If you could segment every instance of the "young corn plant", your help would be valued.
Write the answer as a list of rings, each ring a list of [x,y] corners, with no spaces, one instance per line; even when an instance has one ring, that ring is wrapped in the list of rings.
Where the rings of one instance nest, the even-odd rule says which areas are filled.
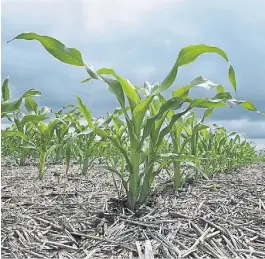
[[[72,133],[76,131],[78,126],[80,126],[80,113],[76,111],[79,109],[73,105],[68,105],[61,110],[55,113],[55,117],[63,120],[65,122],[60,124],[55,129],[55,141],[57,145],[56,145],[54,157],[54,162],[58,163],[65,159],[66,152],[66,148],[68,140],[70,137]],[[72,109],[70,111],[66,111],[67,107]],[[67,170],[68,172],[68,167]]]
[[[77,158],[79,163],[81,166],[81,170],[83,174],[86,174],[90,168],[92,168],[93,164],[96,159],[95,154],[96,150],[100,148],[101,142],[96,140],[96,134],[95,130],[103,121],[100,119],[93,119],[92,116],[91,111],[85,106],[80,98],[76,97],[78,105],[80,112],[86,120],[87,125],[81,125],[79,118],[75,118],[73,122],[75,131],[71,133],[68,137],[66,141],[65,147],[66,151],[66,172],[68,172],[70,164],[71,157],[73,156]]]
[[[53,143],[55,129],[62,123],[65,124],[65,122],[58,118],[53,118],[55,119],[50,119],[50,120],[47,124],[42,121],[36,122],[31,122],[32,124],[38,132],[38,137],[36,141],[34,142],[30,141],[28,148],[30,148],[36,151],[38,155],[38,171],[39,179],[42,179],[44,175],[45,170],[45,166],[47,159],[51,156],[53,151],[57,148],[57,142]]]
[[[3,83],[2,86],[2,91],[1,110],[1,118],[5,118],[9,120],[10,121],[12,121],[11,117],[13,113],[20,110],[21,105],[24,100],[25,102],[25,106],[26,106],[28,102],[33,101],[32,97],[41,96],[41,94],[38,90],[34,89],[30,89],[25,92],[22,96],[12,101],[10,101],[11,96],[9,86],[9,78],[6,78]]]
[[[93,67],[89,66],[84,62],[81,54],[77,49],[69,48],[59,41],[51,37],[39,35],[35,33],[22,33],[13,39],[35,40],[39,41],[46,50],[57,59],[65,63],[72,65],[85,67],[86,70],[90,77],[82,81],[99,80],[105,82],[109,90],[118,100],[125,121],[128,134],[128,146],[123,145],[120,134],[112,134],[106,123],[101,125],[92,125],[90,126],[98,136],[109,139],[116,148],[119,149],[125,160],[129,174],[128,181],[118,172],[114,171],[121,179],[124,188],[127,196],[127,203],[129,208],[133,210],[146,201],[155,176],[159,173],[164,165],[156,163],[167,157],[178,160],[182,158],[177,154],[160,154],[159,151],[164,139],[171,131],[176,122],[186,114],[195,108],[210,109],[227,106],[227,102],[234,105],[240,105],[245,108],[253,111],[257,111],[256,107],[249,101],[238,101],[232,97],[230,93],[224,91],[222,87],[218,87],[218,94],[212,98],[190,98],[189,91],[194,87],[199,86],[209,81],[202,77],[196,78],[195,83],[176,89],[173,93],[173,97],[167,100],[161,95],[164,91],[171,87],[175,81],[179,67],[191,63],[204,53],[216,53],[229,62],[225,52],[218,48],[202,44],[189,46],[184,48],[180,51],[177,59],[173,67],[162,83],[153,85],[147,84],[148,94],[140,95],[147,90],[134,85],[128,80],[118,75],[113,69],[103,68],[96,71]],[[235,75],[233,67],[229,64],[229,79],[235,91],[236,85]],[[83,107],[84,111],[80,110],[88,123],[92,123],[90,119],[87,115],[87,107]]]
[[[14,124],[9,129],[1,131],[2,135],[10,139],[16,137],[16,144],[15,142],[16,149],[14,153],[18,154],[20,160],[17,162],[20,166],[24,166],[29,153],[26,147],[28,143],[27,140],[27,135],[31,135],[33,130],[29,122],[35,121],[39,121],[43,120],[47,118],[44,114],[36,114],[37,108],[37,104],[33,98],[34,97],[42,96],[38,90],[30,89],[27,91],[19,98],[14,101],[10,101],[10,93],[8,84],[10,79],[6,78],[2,85],[2,93],[1,112],[2,118],[7,118],[11,123],[13,120]],[[23,107],[27,114],[20,111]],[[24,108],[22,105],[24,102]]]

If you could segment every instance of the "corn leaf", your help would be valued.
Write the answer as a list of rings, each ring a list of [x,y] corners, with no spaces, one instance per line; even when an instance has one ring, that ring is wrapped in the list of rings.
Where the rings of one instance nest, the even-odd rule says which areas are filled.
[[[40,35],[35,33],[30,32],[28,33],[22,33],[17,36],[13,39],[7,42],[10,42],[16,39],[31,40],[35,40],[39,41],[44,48],[54,57],[62,62],[72,65],[77,66],[84,66],[84,65],[81,54],[77,49],[73,48],[68,48],[62,43],[56,39],[51,37],[45,36]]]
[[[38,90],[34,89],[30,89],[28,90],[24,93],[22,97],[25,98],[35,96],[41,96],[41,92]]]
[[[1,102],[1,115],[5,113],[11,113],[15,111],[19,110],[21,104],[23,99],[21,98],[18,99],[14,101],[7,101]]]
[[[94,127],[94,124],[92,120],[91,112],[86,105],[84,105],[81,99],[77,96],[76,97],[77,101],[79,109],[80,109],[80,111],[86,120],[87,122],[89,127],[92,128]]]
[[[125,108],[125,98],[123,90],[121,84],[116,80],[109,78],[103,77],[102,75],[102,78],[106,83],[108,86],[108,90],[115,95],[119,102],[122,108]]]
[[[2,136],[13,137],[19,137],[24,140],[28,140],[28,137],[22,132],[16,131],[12,131],[2,130],[1,133]]]
[[[42,115],[28,114],[30,115],[26,115],[22,118],[21,123],[24,124],[28,122],[37,122],[42,121],[48,119],[48,117],[46,116]]]
[[[137,130],[138,134],[140,134],[141,126],[145,115],[148,108],[154,97],[155,96],[148,96],[146,99],[136,106],[136,107],[133,112],[133,119],[132,119],[136,128],[136,132]]]
[[[103,69],[98,70],[98,74],[102,75],[105,74],[109,74],[116,78],[117,80],[120,84],[123,90],[123,91],[127,97],[131,107],[133,109],[141,102],[140,98],[135,88],[129,81],[129,80],[123,78],[117,75],[113,69],[101,68]]]
[[[6,78],[3,83],[2,86],[2,97],[3,101],[8,101],[6,100],[10,99],[10,94],[8,85],[9,83],[9,78]]]
[[[180,51],[177,59],[173,67],[169,73],[159,87],[155,93],[160,93],[168,89],[174,82],[176,78],[178,70],[179,67],[191,63],[197,59],[200,55],[207,53],[215,53],[219,55],[225,59],[228,63],[228,59],[226,53],[222,50],[220,48],[203,44],[198,44],[200,45],[194,45],[188,46],[184,48]],[[236,92],[236,83],[234,71],[232,66],[230,64],[229,69],[229,78],[233,88]]]
[[[87,72],[90,76],[92,79],[98,80],[99,78],[99,76],[95,70],[94,67],[90,66],[88,66],[88,65],[84,63],[85,67],[85,68]],[[84,83],[84,81],[86,82],[89,81],[90,79],[87,80],[87,81],[83,80],[81,83]]]
[[[28,112],[33,112],[37,113],[38,107],[38,106],[37,102],[30,97],[26,97],[25,100],[25,104],[24,104],[27,111]]]

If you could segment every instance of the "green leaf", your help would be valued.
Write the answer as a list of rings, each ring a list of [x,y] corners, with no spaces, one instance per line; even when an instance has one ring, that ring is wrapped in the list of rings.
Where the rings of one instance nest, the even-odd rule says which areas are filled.
[[[83,115],[87,122],[89,127],[92,128],[94,127],[94,125],[92,121],[92,118],[91,113],[87,106],[83,104],[82,100],[77,96],[76,97],[79,109],[82,115]]]
[[[46,106],[45,106],[39,110],[38,113],[41,115],[46,115],[47,113],[51,113],[52,112],[51,108],[50,108]]]
[[[219,55],[225,59],[228,63],[228,59],[226,53],[222,50],[220,48],[203,44],[198,44],[200,45],[194,45],[188,46],[184,48],[180,51],[177,59],[173,67],[169,73],[159,87],[155,92],[156,93],[160,93],[166,90],[173,84],[175,80],[177,75],[178,69],[181,66],[186,65],[194,61],[201,55],[207,53],[215,53]],[[229,71],[229,78],[232,85],[235,90],[236,88],[235,81],[235,77],[233,74],[233,69],[231,65],[230,64]]]
[[[85,68],[87,72],[90,76],[92,78],[96,80],[100,79],[99,78],[98,74],[97,73],[94,68],[95,67],[89,66],[88,65],[84,63],[85,67]]]
[[[162,120],[159,126],[160,127],[161,127],[163,122],[166,117],[166,114],[164,113],[168,113],[171,110],[175,110],[179,109],[183,105],[184,101],[178,97],[175,97],[168,100],[164,103],[161,106],[159,110],[156,114],[156,115],[150,118],[148,118],[144,126],[143,134],[140,143],[140,148],[143,144],[145,139],[147,138],[151,131],[154,123],[158,120],[160,119]],[[181,112],[181,115],[177,118],[180,118],[182,114]],[[176,117],[174,114],[172,117]]]
[[[60,122],[62,123],[66,123],[65,122],[58,118],[53,118],[55,119],[50,120],[47,126],[46,132],[45,132],[50,139],[53,137],[53,133],[55,129]]]
[[[103,137],[108,137],[110,136],[106,133],[107,132],[99,128],[96,128],[94,131],[98,136]]]
[[[38,90],[34,89],[30,89],[28,90],[24,93],[22,97],[25,98],[35,96],[41,96],[41,92]]]
[[[122,108],[125,108],[125,98],[123,90],[121,84],[116,80],[109,78],[103,77],[102,75],[102,78],[108,86],[108,90],[115,95],[119,102]]]
[[[90,77],[88,78],[87,78],[81,81],[81,83],[85,83],[91,80],[93,78]]]
[[[35,40],[39,41],[46,50],[53,56],[60,61],[71,65],[80,66],[84,66],[84,65],[81,54],[77,49],[73,48],[68,48],[62,43],[54,38],[46,36],[44,36],[34,33],[31,32],[27,33],[22,33],[17,36],[13,39],[8,42],[10,42],[16,39],[31,40]]]
[[[213,108],[208,108],[204,113],[203,117],[203,121],[207,118],[211,116],[214,110]]]
[[[26,115],[22,118],[21,123],[24,124],[28,122],[37,122],[42,121],[48,118],[48,117],[41,115],[29,114],[31,115]]]
[[[225,102],[222,100],[214,100],[206,98],[196,98],[191,101],[190,108],[214,108],[226,106]]]
[[[217,92],[220,93],[225,91],[224,87],[222,85],[218,85],[217,88]]]
[[[203,124],[200,124],[196,125],[193,129],[193,134],[194,134],[204,129],[210,128],[208,127],[210,126]]]
[[[223,91],[225,92],[220,92],[213,97],[211,98],[214,99],[221,99],[227,101],[225,100],[233,99],[233,96],[228,92],[227,92]]]
[[[56,148],[60,147],[60,145],[56,144],[55,144],[50,147],[49,148],[47,151],[46,158],[47,160],[49,157]]]
[[[14,101],[7,101],[1,102],[1,115],[5,113],[11,113],[16,111],[19,110],[20,106],[22,102],[22,98],[20,98]]]
[[[143,120],[146,113],[154,97],[153,94],[152,96],[148,96],[146,99],[136,106],[136,107],[133,112],[133,116],[132,121],[133,119],[133,123],[135,126],[135,128],[138,134],[140,134],[140,132]]]
[[[237,90],[236,83],[236,79],[234,70],[232,66],[230,64],[229,69],[229,78],[232,85],[235,91]]]
[[[176,110],[181,108],[184,102],[184,100],[178,97],[175,97],[171,98],[164,103],[162,105],[159,110],[157,114],[154,118],[154,120],[161,118],[164,113],[170,110]]]
[[[103,74],[107,74],[111,75],[117,79],[121,86],[123,91],[127,97],[131,107],[133,109],[141,102],[140,98],[135,88],[128,80],[121,77],[117,75],[113,69],[101,68],[103,69],[98,70],[98,74],[103,75]],[[114,89],[112,87],[111,92],[115,93],[116,97],[116,92],[117,91],[113,92]],[[106,82],[106,78],[105,78],[101,76],[105,82]],[[120,100],[117,96],[118,100],[120,101]]]
[[[178,88],[172,92],[172,97],[178,97],[184,99],[188,96],[189,92],[189,90],[195,87],[201,87],[210,90],[210,89],[218,87],[218,85],[213,82],[202,76],[199,76],[190,82],[189,85],[188,85]]]
[[[25,100],[25,107],[28,113],[29,112],[35,112],[37,114],[38,107],[37,102],[30,97],[26,97]]]
[[[227,56],[225,52],[219,48],[214,46],[211,46],[203,44],[198,44],[200,45],[194,45],[188,46],[182,49],[179,54],[178,59],[178,65],[181,66],[188,64],[192,62],[197,59],[200,55],[207,53],[215,53],[220,55],[221,56],[228,62],[228,60]]]
[[[133,85],[129,82],[129,80],[123,78],[118,76],[118,80],[120,83],[122,87],[124,92],[128,98],[129,102],[130,102],[130,106],[134,109],[137,105],[141,103],[140,97],[139,96],[136,90]]]
[[[14,131],[8,131],[2,130],[1,133],[2,136],[13,137],[19,137],[25,140],[28,140],[27,136],[22,132]]]
[[[169,124],[161,131],[158,138],[157,145],[159,147],[163,141],[164,137],[170,132],[176,121],[191,110],[191,108],[189,107],[183,111],[173,115],[171,119]]]
[[[94,130],[90,128],[88,128],[83,131],[77,134],[76,136],[87,135],[88,135],[94,132]]]
[[[9,83],[9,78],[6,78],[3,83],[2,86],[2,98],[5,102],[6,101],[9,99],[10,99],[10,94],[8,85]]]
[[[192,87],[191,85],[188,85],[178,88],[172,92],[172,97],[178,97],[184,100],[186,99],[189,93],[189,91]]]
[[[248,101],[241,101],[237,100],[233,99],[235,100],[229,100],[229,102],[233,103],[231,104],[239,105],[246,109],[251,111],[255,111],[259,113],[260,113],[252,102]]]

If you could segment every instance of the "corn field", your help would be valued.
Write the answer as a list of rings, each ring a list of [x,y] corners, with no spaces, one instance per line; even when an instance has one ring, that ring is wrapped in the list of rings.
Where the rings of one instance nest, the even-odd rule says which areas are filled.
[[[38,100],[41,96],[41,91],[31,88],[21,96],[12,99],[9,86],[9,78],[5,79],[2,84],[1,118],[9,121],[9,126],[1,132],[1,150],[3,159],[22,170],[30,165],[37,165],[35,173],[41,186],[49,180],[51,168],[60,166],[60,174],[69,177],[76,173],[87,180],[95,171],[103,172],[112,188],[111,199],[123,204],[123,208],[135,214],[150,203],[151,199],[162,187],[161,179],[165,178],[175,194],[195,183],[210,181],[215,178],[265,161],[265,152],[256,150],[255,144],[237,132],[229,132],[221,125],[210,125],[207,121],[216,109],[223,109],[225,113],[230,107],[239,106],[247,112],[254,112],[264,116],[250,100],[237,100],[234,96],[237,90],[235,71],[224,51],[217,47],[206,45],[191,45],[181,49],[174,65],[162,83],[152,84],[146,81],[143,86],[135,85],[126,78],[119,75],[111,68],[95,68],[84,61],[81,53],[76,49],[67,47],[61,42],[53,38],[33,33],[22,33],[12,40],[23,40],[38,41],[47,52],[59,61],[70,65],[83,67],[87,77],[81,82],[89,86],[90,81],[96,80],[104,82],[110,93],[121,105],[112,111],[106,111],[106,117],[95,118],[90,109],[82,100],[81,96],[76,96],[76,103],[67,105],[57,112],[48,107],[39,107]],[[229,65],[227,75],[231,86],[223,86],[202,76],[193,79],[184,86],[178,86],[177,77],[179,68],[196,61],[198,57],[208,53],[215,53]],[[189,249],[183,244],[177,249],[163,239],[162,233],[158,232],[153,240],[160,240],[165,250],[175,258],[182,258],[192,255],[195,259],[197,245]],[[150,242],[146,240],[145,255],[141,253],[140,243],[137,241],[134,251],[141,258],[153,258],[155,252]],[[201,88],[202,96],[204,91],[211,91],[212,98],[192,97],[193,88]],[[209,231],[204,235],[219,234],[220,230],[215,226],[217,233]],[[171,91],[171,98],[166,98],[164,92]],[[265,210],[264,204],[260,198],[260,208]],[[219,188],[215,183],[211,187],[213,191]],[[264,241],[264,235],[255,233]],[[261,251],[255,256],[265,256]],[[208,227],[215,228],[208,222]],[[222,258],[222,252],[218,256]],[[223,235],[227,234],[224,230]]]

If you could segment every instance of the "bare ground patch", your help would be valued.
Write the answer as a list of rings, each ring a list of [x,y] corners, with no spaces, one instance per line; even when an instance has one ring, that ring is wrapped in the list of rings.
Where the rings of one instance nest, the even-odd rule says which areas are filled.
[[[83,258],[137,258],[143,254],[141,258],[205,258],[265,258],[265,163],[236,170],[229,174],[220,174],[211,179],[197,182],[176,194],[171,187],[164,184],[158,186],[147,205],[135,214],[124,208],[123,203],[112,198],[117,198],[110,174],[100,171],[93,171],[86,175],[81,175],[75,166],[71,168],[71,174],[65,175],[65,167],[58,165],[53,166],[48,169],[43,181],[37,180],[37,168],[33,166],[19,167],[21,168],[2,166],[2,184],[1,188],[2,198],[2,258]]]

